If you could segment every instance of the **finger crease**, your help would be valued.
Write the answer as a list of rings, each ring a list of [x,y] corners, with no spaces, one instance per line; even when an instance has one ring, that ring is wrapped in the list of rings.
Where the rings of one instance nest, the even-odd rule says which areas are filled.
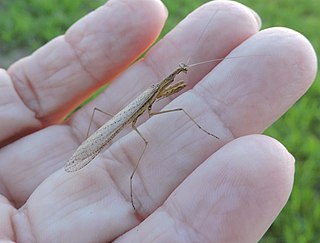
[[[226,124],[222,118],[220,113],[216,111],[213,107],[213,106],[208,103],[207,99],[203,98],[206,97],[202,95],[194,89],[193,89],[190,91],[203,101],[206,105],[211,111],[218,119],[219,121],[223,126],[229,133],[232,137],[233,140],[235,137],[235,136],[233,132]]]
[[[35,87],[27,76],[25,72],[23,70],[24,79],[22,79],[26,82],[23,82],[21,78],[20,78],[14,73],[10,74],[9,72],[9,75],[12,81],[12,85],[15,91],[15,92],[20,99],[24,105],[27,109],[33,113],[35,118],[43,125],[42,121],[38,118],[40,117],[38,114],[41,114],[43,111],[38,93],[36,91]],[[28,106],[24,96],[20,95],[16,86],[16,83],[20,83],[24,85],[23,86],[27,85],[29,88],[30,94],[34,97],[33,100],[35,101],[35,105],[37,108],[32,109]],[[36,111],[39,111],[37,115],[37,113]]]
[[[193,241],[196,236],[196,241],[194,242],[212,242],[208,238],[193,226],[188,223],[188,219],[182,215],[182,214],[181,210],[177,209],[175,203],[171,202],[171,209],[174,209],[178,217],[172,217],[170,213],[168,212],[166,207],[164,207],[164,210],[168,217],[169,218],[174,222],[173,225],[176,230],[177,234],[179,234],[179,236],[184,235],[188,236],[188,238],[184,240],[189,241],[191,240],[193,243]],[[182,228],[186,234],[180,234]],[[181,219],[178,215],[182,216],[182,218]]]
[[[82,69],[91,79],[92,80],[96,82],[97,84],[99,80],[96,79],[98,78],[95,78],[93,74],[89,71],[87,67],[83,62],[81,57],[82,55],[78,53],[81,53],[81,51],[78,51],[78,48],[70,42],[68,40],[65,35],[64,38],[65,42],[69,45],[71,49],[74,53],[75,56],[78,61],[78,62]]]

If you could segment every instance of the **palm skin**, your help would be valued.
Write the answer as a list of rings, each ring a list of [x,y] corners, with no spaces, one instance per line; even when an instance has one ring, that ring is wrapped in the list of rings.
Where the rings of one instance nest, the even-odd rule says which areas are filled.
[[[303,36],[291,30],[283,28],[272,28],[259,32],[260,24],[258,17],[249,9],[237,3],[220,1],[204,5],[189,16],[176,28],[147,53],[144,59],[128,68],[129,64],[141,55],[153,42],[163,27],[168,12],[158,0],[111,0],[107,4],[76,23],[64,35],[53,40],[30,56],[15,63],[6,71],[0,70],[0,112],[1,120],[0,139],[2,147],[0,151],[0,240],[8,242],[143,242],[255,242],[259,240],[285,205],[292,188],[294,172],[294,159],[280,143],[270,137],[259,135],[297,101],[311,85],[316,73],[316,59],[313,48]],[[241,56],[245,58],[229,59],[192,68],[184,78],[189,88],[172,101],[167,98],[156,104],[154,109],[184,108],[206,129],[218,136],[219,140],[211,137],[201,131],[181,113],[154,116],[139,127],[149,143],[134,179],[134,195],[137,211],[132,210],[129,193],[129,177],[143,147],[142,139],[128,129],[115,139],[112,145],[85,168],[75,173],[66,173],[62,166],[85,137],[93,108],[98,107],[111,113],[116,113],[147,87],[163,78],[162,73],[169,73],[182,61],[196,62],[224,57],[232,51],[231,56]],[[64,117],[82,100],[98,87],[113,80],[109,87],[95,100],[72,116],[67,122],[62,122]],[[94,124],[97,128],[105,122],[106,117],[97,117]]]

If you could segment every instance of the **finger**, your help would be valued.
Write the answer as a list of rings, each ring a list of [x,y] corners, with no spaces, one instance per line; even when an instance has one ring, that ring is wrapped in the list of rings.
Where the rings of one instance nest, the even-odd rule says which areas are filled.
[[[209,158],[200,166],[172,193],[163,206],[156,211],[143,222],[114,242],[140,242],[142,238],[152,242],[258,242],[282,209],[287,201],[293,185],[294,169],[294,159],[280,143],[266,136],[253,135],[234,140],[222,148]]]
[[[123,74],[108,87],[107,91],[91,104],[82,109],[70,122],[72,129],[65,126],[52,126],[23,139],[1,151],[2,159],[0,172],[7,189],[4,193],[19,206],[46,177],[59,168],[63,167],[63,163],[68,159],[81,141],[85,139],[92,112],[94,106],[99,107],[111,113],[117,113],[120,107],[127,103],[134,95],[154,81],[157,71],[152,71],[146,61],[141,61]],[[161,53],[172,53],[173,63],[177,64],[181,56],[186,57],[191,55],[200,58],[208,50],[213,56],[220,57],[231,51],[236,46],[258,30],[258,23],[250,10],[242,5],[229,2],[213,2],[197,10],[192,14],[175,30],[160,43],[160,47],[152,50],[146,59],[152,59],[154,63],[161,61],[159,70],[171,69],[167,64],[168,60],[162,58]],[[199,38],[205,30],[207,36],[211,41],[203,41],[204,45],[199,44]],[[171,46],[172,41],[184,43],[180,46]],[[202,70],[196,78],[199,79],[205,74],[206,70]],[[190,36],[187,44],[185,40],[192,30],[196,35]],[[105,116],[95,124],[101,124],[106,121]],[[216,31],[222,31],[219,39]],[[134,157],[133,164],[138,158]],[[35,145],[31,144],[32,140]]]
[[[222,121],[227,129],[236,137],[253,133],[260,133],[274,122],[285,112],[305,93],[312,83],[315,78],[317,67],[316,55],[313,48],[308,40],[300,34],[292,30],[283,28],[271,28],[260,32],[246,41],[233,51],[230,56],[254,56],[251,58],[225,60],[198,85],[193,91],[196,95],[201,97],[219,117]]]
[[[55,123],[62,120],[66,115],[95,90],[113,79],[133,61],[141,55],[154,41],[162,29],[166,16],[165,9],[160,1],[141,0],[135,1],[122,0],[120,1],[110,1],[76,23],[62,36],[56,38],[30,56],[12,65],[8,71],[20,101],[15,100],[13,105],[20,106],[22,102],[34,115],[25,120],[16,130],[30,126],[37,122],[43,125]],[[8,123],[7,128],[13,128]]]

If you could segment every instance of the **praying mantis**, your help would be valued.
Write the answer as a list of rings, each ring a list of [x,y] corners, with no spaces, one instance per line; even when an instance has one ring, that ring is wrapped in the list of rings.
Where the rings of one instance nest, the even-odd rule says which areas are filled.
[[[134,131],[141,137],[144,142],[144,148],[136,164],[130,177],[130,198],[133,209],[136,209],[133,199],[133,178],[149,142],[145,139],[136,126],[137,119],[145,112],[147,111],[150,117],[154,115],[178,111],[183,111],[197,127],[209,135],[217,139],[219,139],[215,134],[210,133],[204,129],[182,108],[167,110],[156,112],[152,112],[152,105],[159,99],[170,96],[182,90],[186,85],[184,81],[180,81],[175,84],[171,84],[175,81],[175,77],[180,73],[187,73],[189,69],[188,65],[180,63],[178,68],[160,82],[151,86],[142,93],[107,122],[81,144],[72,156],[67,162],[65,166],[65,171],[70,172],[74,172],[79,170],[91,162],[100,152],[103,148],[110,144],[112,140],[126,125],[130,123]]]

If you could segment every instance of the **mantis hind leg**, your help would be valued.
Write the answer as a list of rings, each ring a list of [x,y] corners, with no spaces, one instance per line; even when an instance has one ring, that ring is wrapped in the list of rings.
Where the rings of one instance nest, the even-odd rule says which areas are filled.
[[[137,119],[135,119],[132,123],[132,127],[134,131],[136,131],[139,136],[141,137],[145,144],[143,150],[140,155],[138,161],[135,166],[130,177],[130,198],[133,209],[136,210],[136,208],[134,204],[133,195],[133,178],[136,171],[143,156],[146,150],[148,143],[148,142],[143,136],[138,129],[137,130],[136,123]]]

